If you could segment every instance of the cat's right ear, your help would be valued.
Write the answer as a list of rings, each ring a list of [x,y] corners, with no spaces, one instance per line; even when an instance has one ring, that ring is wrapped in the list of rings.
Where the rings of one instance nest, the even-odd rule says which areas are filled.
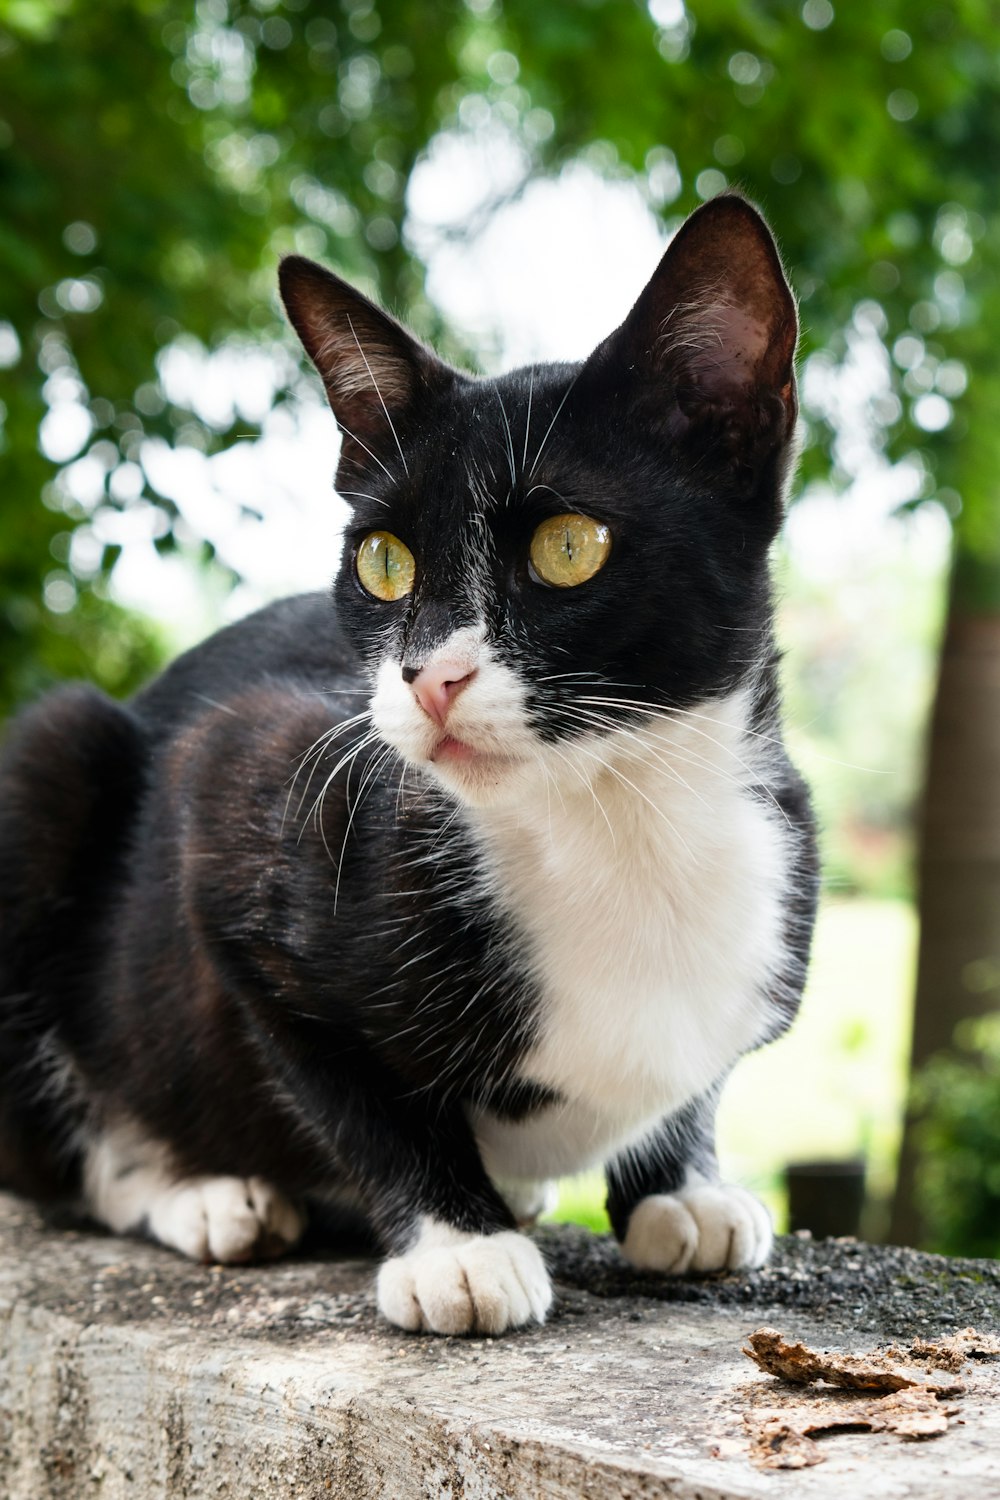
[[[365,454],[381,463],[401,454],[400,427],[431,389],[448,381],[452,373],[392,318],[349,284],[316,263],[299,256],[287,256],[279,266],[279,286],[288,317],[324,383],[328,399],[343,434],[342,459],[364,466]]]
[[[728,191],[707,202],[685,221],[623,325],[593,353],[592,368],[630,373],[652,417],[676,435],[699,434],[740,465],[760,461],[790,442],[797,413],[794,367],[797,327],[796,309],[772,235],[760,213],[738,193]]]

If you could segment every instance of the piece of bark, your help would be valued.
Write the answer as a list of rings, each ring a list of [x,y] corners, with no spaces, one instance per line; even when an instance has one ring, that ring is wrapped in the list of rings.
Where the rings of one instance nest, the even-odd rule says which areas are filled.
[[[1000,1338],[993,1335],[981,1334],[971,1326],[954,1333],[932,1340],[915,1339],[909,1347],[908,1356],[920,1363],[954,1371],[960,1369],[968,1358],[990,1358],[1000,1356]]]
[[[763,1469],[799,1469],[825,1462],[826,1457],[816,1442],[785,1420],[783,1414],[775,1413],[758,1420],[746,1418],[750,1433],[750,1461],[757,1467]]]
[[[825,1462],[825,1455],[811,1435],[854,1430],[891,1433],[908,1440],[921,1440],[942,1435],[947,1431],[949,1417],[956,1414],[957,1408],[946,1406],[930,1391],[910,1389],[897,1391],[871,1401],[845,1402],[835,1408],[826,1403],[814,1402],[807,1406],[769,1410],[745,1418],[751,1436],[750,1459],[759,1468],[800,1468]]]
[[[962,1394],[966,1386],[960,1381],[902,1366],[883,1352],[875,1351],[863,1356],[815,1351],[800,1342],[789,1342],[774,1328],[761,1328],[748,1336],[748,1343],[742,1351],[766,1372],[794,1384],[802,1385],[820,1381],[846,1389],[889,1393],[913,1388],[926,1390],[938,1396]]]

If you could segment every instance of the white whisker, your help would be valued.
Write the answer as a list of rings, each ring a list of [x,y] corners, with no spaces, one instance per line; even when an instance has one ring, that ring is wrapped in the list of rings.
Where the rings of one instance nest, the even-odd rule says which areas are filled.
[[[353,321],[348,313],[347,319],[350,330],[369,376],[375,389],[398,450],[404,470],[408,477],[408,467],[398,435],[376,379],[354,328]]]
[[[549,438],[563,409],[577,382],[580,372],[578,372],[571,382],[558,406],[554,415],[542,439],[528,475],[529,479],[533,476]]]

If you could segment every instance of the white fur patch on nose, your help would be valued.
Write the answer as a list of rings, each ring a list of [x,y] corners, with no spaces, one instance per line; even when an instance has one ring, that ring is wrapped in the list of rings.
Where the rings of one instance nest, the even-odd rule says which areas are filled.
[[[467,669],[463,663],[449,658],[437,658],[419,671],[411,684],[413,692],[420,706],[436,724],[443,727],[453,702],[460,692],[470,684],[475,674],[475,668]]]
[[[526,718],[526,687],[514,669],[497,660],[493,648],[485,641],[485,627],[476,625],[453,632],[422,662],[411,682],[405,680],[400,659],[387,658],[379,668],[371,704],[373,725],[383,739],[411,762],[429,766],[445,732],[484,755],[529,757],[538,751],[537,740]]]

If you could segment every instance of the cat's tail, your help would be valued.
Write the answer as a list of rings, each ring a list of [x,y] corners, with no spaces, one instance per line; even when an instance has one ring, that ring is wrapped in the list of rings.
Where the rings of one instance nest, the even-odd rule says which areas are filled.
[[[88,687],[72,686],[55,691],[12,723],[0,756],[0,1183],[33,1196],[51,1197],[73,1190],[84,1104],[81,1085],[73,1070],[71,1039],[75,1028],[85,1027],[90,998],[109,933],[109,904],[124,865],[144,779],[147,753],[142,729],[129,711]]]

